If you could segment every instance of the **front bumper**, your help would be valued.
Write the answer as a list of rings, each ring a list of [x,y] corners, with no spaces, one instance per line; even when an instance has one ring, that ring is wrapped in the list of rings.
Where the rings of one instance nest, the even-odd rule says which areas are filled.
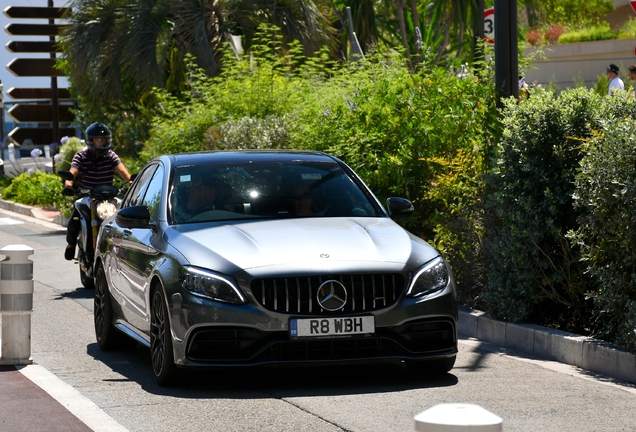
[[[229,305],[211,302],[184,294],[171,310],[174,341],[175,361],[178,365],[187,367],[256,365],[273,364],[348,362],[376,360],[410,360],[444,358],[457,355],[457,307],[453,286],[428,298],[403,298],[388,308],[369,312],[375,316],[375,333],[370,335],[304,339],[292,339],[289,335],[289,318],[304,318],[306,316],[276,313],[252,305]]]

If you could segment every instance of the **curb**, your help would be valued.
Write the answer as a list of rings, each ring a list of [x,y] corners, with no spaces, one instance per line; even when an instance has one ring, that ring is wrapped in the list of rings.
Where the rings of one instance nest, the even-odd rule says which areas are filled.
[[[57,214],[53,218],[44,216],[39,208],[0,199],[0,208],[20,214],[32,217],[50,222],[56,224],[66,227],[69,219],[61,214]]]
[[[460,334],[483,341],[490,342],[503,347],[534,355],[549,360],[571,365],[597,373],[603,374],[621,380],[636,384],[636,354],[629,353],[623,347],[596,339],[532,324],[517,324],[489,319],[484,312],[460,307],[458,330]]]

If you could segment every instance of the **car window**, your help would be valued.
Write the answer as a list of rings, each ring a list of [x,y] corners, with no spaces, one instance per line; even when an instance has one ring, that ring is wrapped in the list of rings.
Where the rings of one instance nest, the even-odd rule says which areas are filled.
[[[150,179],[157,168],[157,165],[151,165],[146,168],[140,173],[133,186],[126,195],[122,204],[121,208],[127,207],[141,205],[142,200]]]
[[[177,223],[190,223],[207,221],[264,218],[339,217],[377,217],[382,213],[378,205],[371,200],[363,188],[336,162],[314,162],[291,161],[287,162],[249,162],[233,164],[176,167],[170,199],[173,220]]]
[[[160,202],[164,177],[164,168],[161,166],[159,166],[154,173],[152,179],[149,183],[141,205],[148,207],[150,214],[151,220],[154,218]]]

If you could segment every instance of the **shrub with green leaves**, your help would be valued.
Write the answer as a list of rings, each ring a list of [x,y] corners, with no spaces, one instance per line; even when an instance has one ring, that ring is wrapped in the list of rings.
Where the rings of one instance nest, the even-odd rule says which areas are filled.
[[[66,140],[64,144],[60,147],[59,152],[56,156],[55,166],[56,170],[63,170],[68,171],[70,168],[72,160],[74,156],[78,151],[82,150],[85,146],[78,137],[71,137]]]
[[[315,59],[304,57],[298,44],[292,45],[286,55],[282,56],[270,46],[275,42],[263,41],[263,45],[254,45],[252,56],[237,61],[230,52],[224,62],[224,70],[221,76],[210,78],[192,65],[188,75],[191,88],[184,98],[176,98],[162,91],[157,94],[161,113],[153,121],[150,137],[145,143],[141,155],[142,160],[146,161],[160,154],[207,150],[211,148],[227,148],[238,143],[237,139],[245,139],[244,146],[272,146],[283,145],[287,139],[284,119],[304,97],[305,88],[313,84],[312,80],[323,71],[324,64]],[[224,139],[220,133],[221,129],[231,135]],[[258,128],[260,132],[250,131],[251,126]],[[259,138],[270,142],[256,143]],[[325,55],[321,53],[321,57],[328,64]]]
[[[576,178],[575,206],[580,213],[578,229],[571,232],[572,241],[581,246],[583,263],[595,282],[589,289],[589,294],[594,301],[594,307],[592,323],[594,336],[625,346],[636,353],[636,187],[636,146],[636,119],[633,100],[611,100],[613,107],[624,106],[623,112],[631,116],[612,118],[586,147],[586,154],[581,163],[581,168]]]
[[[287,119],[284,117],[268,116],[265,118],[256,118],[247,116],[236,120],[229,120],[218,125],[211,126],[207,131],[204,137],[203,145],[206,149],[215,150],[238,149],[283,149],[288,147],[289,138],[287,128]]]
[[[39,171],[35,171],[31,174],[27,173],[23,173],[14,178],[10,184],[2,190],[2,198],[24,204],[44,207],[53,206],[57,208],[63,207],[63,203],[68,200],[62,195],[63,185],[60,178],[56,175]]]
[[[436,212],[430,215],[431,223],[434,224],[435,236],[432,242],[442,255],[452,263],[458,288],[458,298],[461,303],[470,307],[484,310],[482,292],[486,279],[483,255],[482,240],[485,234],[484,219],[483,196],[485,192],[483,177],[484,155],[476,149],[470,152],[460,150],[451,161],[443,157],[432,159],[439,164],[438,174],[432,187],[428,192],[427,199],[435,203]]]
[[[425,67],[413,74],[401,58],[375,58],[368,56],[367,60],[335,72],[329,80],[316,83],[293,112],[294,121],[291,126],[292,144],[300,148],[321,150],[338,156],[350,165],[382,200],[390,196],[402,196],[412,200],[416,209],[414,216],[405,222],[405,226],[424,238],[433,240],[435,228],[431,218],[437,211],[445,211],[442,200],[437,200],[431,193],[435,188],[437,176],[447,171],[437,158],[452,161],[459,150],[469,152],[487,149],[497,122],[494,107],[494,90],[487,75],[461,78],[441,68]]]
[[[603,98],[583,87],[564,91],[557,96],[553,92],[538,93],[521,103],[509,100],[504,109],[503,125],[504,129],[497,165],[489,180],[490,192],[485,220],[487,233],[485,249],[489,260],[488,273],[489,280],[484,291],[484,300],[489,314],[495,318],[513,321],[527,321],[583,333],[589,332],[589,304],[584,297],[590,287],[590,280],[580,259],[580,249],[571,245],[566,237],[567,232],[577,227],[577,217],[581,212],[573,207],[574,180],[582,155],[582,144],[600,129],[604,111]]]

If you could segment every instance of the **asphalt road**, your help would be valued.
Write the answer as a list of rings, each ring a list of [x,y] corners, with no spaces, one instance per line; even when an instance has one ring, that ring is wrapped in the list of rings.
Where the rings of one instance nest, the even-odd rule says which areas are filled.
[[[399,364],[371,365],[364,367],[279,368],[237,368],[187,374],[179,387],[166,389],[156,385],[152,375],[148,350],[140,346],[128,351],[102,352],[95,343],[92,319],[92,291],[81,288],[77,264],[63,260],[64,230],[52,224],[45,224],[0,210],[0,246],[26,244],[34,249],[34,310],[32,316],[32,357],[35,362],[103,411],[108,419],[91,425],[96,430],[165,431],[413,431],[415,415],[437,404],[457,402],[477,404],[503,418],[505,431],[635,431],[636,388],[567,366],[521,356],[475,340],[461,340],[457,364],[451,373],[436,377],[413,377]],[[73,410],[73,403],[63,404]]]

